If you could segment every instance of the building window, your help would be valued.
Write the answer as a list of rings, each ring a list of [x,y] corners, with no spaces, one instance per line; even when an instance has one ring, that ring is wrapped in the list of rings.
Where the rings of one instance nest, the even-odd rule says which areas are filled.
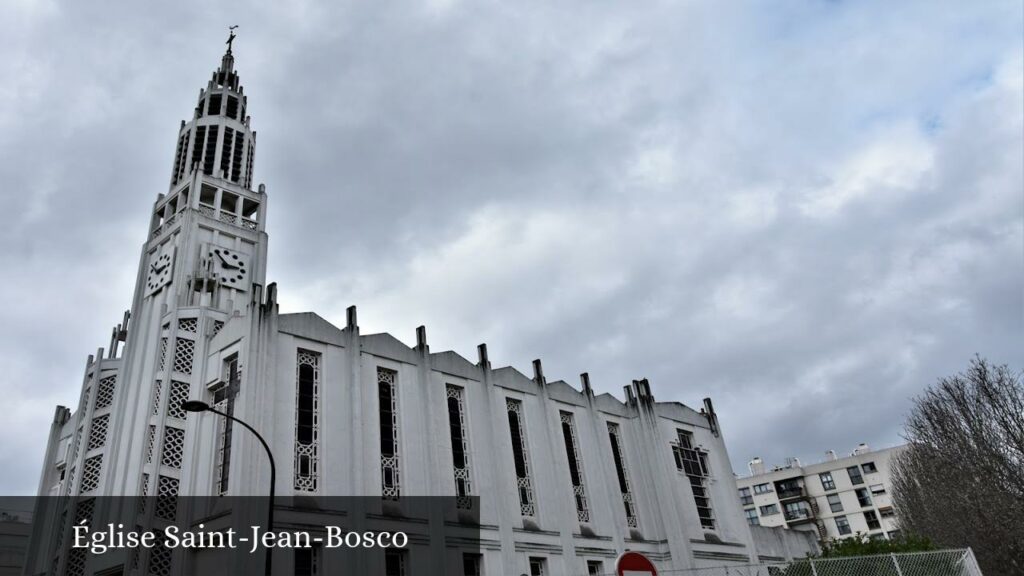
[[[877,468],[874,462],[866,462],[861,465],[864,473],[877,473]]]
[[[894,508],[890,507],[886,507],[882,508],[879,508],[879,513],[882,518],[891,518],[895,516]]]
[[[864,511],[864,516],[869,530],[877,530],[881,529],[880,522],[874,510]]]
[[[753,498],[751,494],[751,489],[748,487],[738,489],[742,505],[753,505]]]
[[[522,421],[522,406],[520,401],[509,398],[506,400],[507,414],[509,425],[521,511],[521,515],[531,517],[535,515],[535,506],[530,475],[525,434]]]
[[[294,558],[294,576],[316,576],[320,574],[320,547],[315,546],[307,548],[293,548]]]
[[[859,503],[861,507],[868,507],[872,505],[871,498],[866,488],[858,488],[855,492]]]
[[[588,576],[601,576],[603,573],[603,565],[602,561],[598,560],[587,560],[587,572]]]
[[[851,484],[857,485],[864,483],[859,466],[853,466],[846,469],[851,480]]]
[[[382,484],[382,495],[384,499],[397,500],[401,493],[399,455],[399,429],[396,385],[397,371],[377,367],[380,422],[380,441]]]
[[[482,576],[482,558],[480,554],[467,553],[463,553],[463,576]]]
[[[627,522],[628,527],[636,528],[638,524],[632,495],[627,474],[624,465],[624,458],[621,449],[621,438],[618,424],[609,422],[608,426],[609,438],[620,490],[624,505]]]
[[[834,518],[837,528],[839,535],[848,535],[852,533],[849,523],[846,516],[838,516]]]
[[[406,554],[404,550],[394,549],[385,549],[385,576],[405,576],[406,572]]]
[[[762,484],[758,484],[753,486],[754,494],[763,494],[767,493],[772,492],[772,489],[770,483],[764,483]]]
[[[894,530],[889,532],[888,531],[887,535],[890,540],[895,540],[900,538],[901,536],[901,531],[899,530]]]
[[[576,431],[573,414],[563,411],[560,414],[563,439],[567,456],[571,482],[577,511],[578,521],[586,523],[590,521],[590,517],[585,487],[582,475],[582,464],[578,451]]]
[[[827,498],[831,512],[842,512],[843,508],[839,494],[831,494],[827,496]]]
[[[870,486],[870,490],[872,494],[877,495],[881,495],[886,493],[886,490],[883,484],[875,484]]]
[[[761,516],[769,516],[774,515],[779,513],[779,509],[778,504],[771,504],[760,506],[760,512]]]
[[[750,508],[744,510],[747,520],[750,525],[760,525],[760,520],[756,508]]]
[[[810,517],[809,509],[804,501],[796,501],[794,502],[787,502],[784,506],[784,516],[787,521],[798,520]]]
[[[546,560],[543,558],[533,557],[529,558],[530,572],[530,576],[547,576],[546,565]]]
[[[693,434],[687,431],[677,430],[677,442],[673,447],[677,469],[685,473],[690,483],[702,528],[714,529],[715,525],[710,496],[706,483],[709,473],[706,451],[693,448]]]
[[[297,353],[297,368],[295,438],[294,489],[301,492],[316,492],[318,483],[319,407],[320,354],[299,349]]]
[[[463,509],[470,509],[473,501],[469,498],[471,486],[468,443],[465,419],[464,388],[448,384],[446,388],[448,416],[453,462],[453,470],[456,494],[457,507]]]
[[[819,474],[819,476],[823,489],[828,491],[837,489],[836,488],[831,472],[825,472]]]

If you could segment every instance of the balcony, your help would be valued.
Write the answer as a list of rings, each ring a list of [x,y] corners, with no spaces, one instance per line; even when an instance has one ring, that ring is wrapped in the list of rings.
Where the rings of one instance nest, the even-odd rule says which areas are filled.
[[[785,489],[779,488],[777,491],[777,495],[780,500],[794,499],[807,497],[803,487],[790,487]]]
[[[801,508],[784,510],[784,519],[791,525],[814,521],[815,516],[811,509],[802,507]]]

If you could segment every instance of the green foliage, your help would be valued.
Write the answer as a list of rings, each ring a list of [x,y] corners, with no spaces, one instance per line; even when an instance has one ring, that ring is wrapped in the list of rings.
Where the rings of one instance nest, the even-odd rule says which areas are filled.
[[[909,552],[917,552],[930,551],[938,549],[928,538],[911,535],[902,535],[894,539],[871,539],[864,535],[860,535],[840,540],[833,540],[823,543],[821,557],[826,558],[847,557]]]

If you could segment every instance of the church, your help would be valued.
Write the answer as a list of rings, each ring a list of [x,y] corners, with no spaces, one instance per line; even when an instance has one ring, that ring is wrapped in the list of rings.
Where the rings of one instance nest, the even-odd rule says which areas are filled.
[[[472,553],[459,555],[457,543],[447,542],[448,574],[530,576],[615,573],[615,560],[627,550],[644,554],[662,571],[759,562],[750,527],[744,517],[722,433],[710,398],[698,410],[676,402],[656,402],[646,379],[630,382],[621,398],[593,392],[587,373],[575,384],[546,378],[540,359],[528,371],[492,366],[484,343],[470,360],[452,351],[431,351],[425,327],[416,328],[413,348],[388,333],[362,334],[354,305],[341,325],[312,313],[279,314],[277,286],[266,279],[268,191],[253,181],[256,138],[230,45],[179,133],[167,192],[157,195],[141,250],[132,306],[112,334],[109,346],[88,357],[76,409],[56,407],[39,487],[39,496],[254,496],[267,494],[271,481],[265,450],[255,435],[216,413],[186,411],[182,402],[199,401],[258,430],[277,464],[274,488],[278,496],[364,496],[381,501],[384,510],[398,511],[407,497],[450,496],[466,509],[477,507],[479,536]],[[35,533],[32,549],[37,558],[25,574],[148,574],[162,576],[196,573],[187,551],[146,551],[126,561],[67,549],[67,541]],[[280,549],[273,556],[274,573],[324,574],[344,571],[303,551]],[[381,551],[380,575],[411,574],[424,560],[425,548],[411,543],[406,549]]]

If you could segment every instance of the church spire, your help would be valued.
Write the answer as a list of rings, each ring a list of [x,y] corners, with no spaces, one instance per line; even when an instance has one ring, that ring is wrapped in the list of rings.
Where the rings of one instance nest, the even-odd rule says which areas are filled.
[[[235,66],[233,47],[236,26],[231,26],[220,66],[213,73],[205,89],[201,90],[192,120],[188,122],[182,121],[171,181],[172,189],[187,180],[190,175],[198,170],[211,177],[221,179],[248,189],[252,188],[252,168],[255,139],[255,132],[250,129],[250,118],[246,114],[247,100]]]

